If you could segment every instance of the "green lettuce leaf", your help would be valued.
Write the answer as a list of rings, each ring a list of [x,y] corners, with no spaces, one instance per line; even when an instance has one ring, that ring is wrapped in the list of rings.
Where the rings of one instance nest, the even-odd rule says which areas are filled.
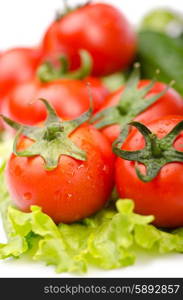
[[[49,216],[43,213],[40,208],[36,206],[32,206],[30,213],[24,213],[10,206],[8,209],[8,219],[10,231],[9,235],[8,244],[0,244],[0,258],[3,259],[10,257],[19,257],[31,251],[31,256],[33,260],[43,261],[48,265],[54,265],[57,272],[86,272],[90,265],[105,269],[110,269],[119,268],[134,264],[136,257],[136,251],[137,247],[141,249],[149,250],[161,253],[166,253],[175,251],[179,252],[183,252],[183,231],[179,230],[169,233],[159,230],[150,224],[153,220],[153,216],[143,216],[133,213],[134,205],[132,200],[126,199],[119,199],[116,204],[116,209],[112,208],[104,209],[92,217],[86,219],[79,223],[68,225],[64,224],[56,225]]]

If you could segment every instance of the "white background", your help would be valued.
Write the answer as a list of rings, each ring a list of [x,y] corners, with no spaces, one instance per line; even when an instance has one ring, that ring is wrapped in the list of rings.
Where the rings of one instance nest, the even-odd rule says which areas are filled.
[[[0,51],[1,51],[10,47],[21,46],[32,46],[38,44],[46,28],[55,15],[55,11],[62,7],[62,0],[0,0]],[[172,254],[155,257],[150,257],[146,255],[141,255],[135,266],[129,267],[123,269],[111,271],[104,271],[92,270],[85,276],[94,277],[183,277],[183,255],[179,254]],[[69,277],[74,275],[62,274],[56,275],[52,267],[46,267],[42,264],[35,262],[32,263],[26,259],[22,260],[9,260],[5,262],[0,262],[0,277]],[[183,0],[112,0],[104,1],[118,6],[126,15],[134,25],[137,25],[144,14],[151,9],[158,6],[165,7],[171,7],[180,11],[183,12]],[[1,225],[0,228],[0,242],[4,242],[5,236]],[[82,1],[71,0],[70,3],[81,3]]]

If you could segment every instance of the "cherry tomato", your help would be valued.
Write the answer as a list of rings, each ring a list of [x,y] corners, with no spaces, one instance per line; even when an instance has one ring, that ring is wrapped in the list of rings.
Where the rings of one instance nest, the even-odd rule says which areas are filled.
[[[79,68],[80,64],[80,59],[79,55],[77,55],[73,49],[59,42],[57,35],[58,33],[58,27],[59,23],[57,22],[53,22],[48,29],[44,37],[42,44],[42,54],[43,52],[42,61],[43,64],[45,61],[49,61],[52,63],[56,66],[60,65],[59,64],[58,60],[61,55],[65,55],[65,56],[69,57],[70,65],[70,70],[73,70]]]
[[[1,53],[0,58],[0,97],[1,101],[5,95],[6,96],[11,89],[16,85],[31,79],[35,73],[35,71],[39,63],[41,57],[41,53],[39,49],[23,48],[15,48]]]
[[[125,160],[121,158],[117,158],[116,165],[116,181],[117,187],[120,197],[133,199],[135,203],[135,212],[145,215],[155,215],[155,224],[162,227],[172,227],[183,226],[183,188],[182,190],[183,182],[183,162],[173,162],[165,164],[160,170],[157,176],[151,182],[144,182],[139,179],[136,173],[135,168],[136,162]],[[157,135],[157,137],[161,139],[171,131],[179,122],[183,120],[183,116],[172,115],[150,122],[148,126],[152,133]],[[144,138],[140,132],[135,129],[129,134],[121,149],[130,151],[139,150],[145,147],[145,142]],[[173,145],[174,148],[179,151],[183,151],[183,132],[180,132]],[[147,171],[143,164],[139,164],[139,169],[143,174]]]
[[[20,157],[12,154],[7,166],[6,173],[9,190],[12,198],[17,206],[24,211],[29,211],[31,205],[37,205],[42,207],[44,212],[53,218],[56,223],[63,222],[70,223],[89,216],[102,208],[108,199],[110,195],[113,185],[113,173],[114,157],[109,142],[101,133],[91,126],[83,125],[77,129],[71,134],[70,139],[79,147],[87,153],[87,161],[81,161],[69,156],[61,155],[57,168],[49,171],[44,168],[44,161],[40,156],[30,157]],[[27,138],[21,138],[18,147],[18,151],[24,150],[34,142]]]
[[[134,120],[141,122],[145,124],[154,120],[170,114],[183,114],[183,101],[181,97],[173,88],[169,88],[167,92],[155,102],[151,105],[143,112],[138,115]],[[123,94],[124,86],[107,96],[104,106],[102,107],[100,111],[118,104]],[[108,137],[109,140],[112,144],[119,135],[120,131],[120,125],[111,125],[101,129],[103,134]],[[147,95],[146,98],[148,98],[161,92],[166,88],[166,85],[160,82],[156,82],[153,87]],[[139,83],[139,88],[147,86],[150,82],[150,80],[141,80]]]
[[[29,125],[33,125],[46,119],[46,111],[44,105],[37,99],[42,98],[47,99],[53,106],[60,117],[67,120],[72,119],[78,116],[88,109],[90,104],[90,95],[86,83],[89,82],[91,87],[91,92],[93,100],[94,111],[97,111],[103,104],[106,96],[109,92],[99,79],[89,77],[82,81],[80,80],[70,80],[62,79],[46,83],[42,83],[36,79],[25,83],[18,86],[14,89],[3,103],[2,112],[14,120]]]
[[[97,3],[95,4],[89,4],[79,8],[69,13],[62,17],[54,23],[52,23],[43,40],[43,50],[47,53],[54,52],[58,53],[58,50],[71,52],[67,53],[71,56],[71,62],[76,61],[76,66],[78,61],[78,52],[81,48],[87,50],[91,55],[93,59],[93,76],[99,76],[106,75],[126,68],[131,64],[134,58],[136,50],[136,35],[132,27],[121,12],[114,7],[107,4]]]

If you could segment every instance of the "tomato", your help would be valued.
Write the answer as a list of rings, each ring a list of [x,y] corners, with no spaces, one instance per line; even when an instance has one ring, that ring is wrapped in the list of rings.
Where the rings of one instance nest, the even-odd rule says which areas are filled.
[[[73,49],[59,42],[57,35],[58,31],[58,27],[59,23],[57,22],[53,22],[50,26],[45,34],[44,38],[42,42],[42,54],[43,52],[42,62],[46,61],[50,61],[51,62],[55,65],[57,66],[58,64],[58,60],[61,55],[65,55],[69,57],[70,65],[70,69],[73,70],[78,68],[80,64],[80,60],[79,55],[77,55]]]
[[[183,188],[182,190],[183,182],[183,162],[176,162],[176,159],[169,163],[165,163],[161,168],[155,178],[147,182],[140,180],[136,173],[135,168],[136,162],[126,160],[121,158],[117,158],[116,165],[116,182],[118,191],[121,198],[129,198],[134,200],[135,204],[135,211],[140,214],[147,215],[151,214],[155,216],[155,225],[163,227],[172,227],[183,226]],[[152,133],[157,135],[157,137],[161,139],[167,135],[180,121],[183,121],[183,116],[170,115],[172,116],[166,116],[160,119],[150,122],[148,126]],[[139,150],[145,147],[145,142],[144,138],[140,132],[135,129],[129,134],[121,149],[130,151]],[[176,150],[183,152],[183,131],[181,131],[175,139],[173,146]],[[142,174],[146,173],[144,164],[139,164],[139,169]]]
[[[38,155],[30,157],[24,157],[12,154],[7,165],[6,176],[10,194],[15,204],[23,211],[29,211],[31,205],[37,205],[42,207],[43,211],[51,217],[57,223],[61,222],[70,223],[89,216],[102,208],[109,198],[111,192],[113,187],[113,179],[114,157],[109,143],[105,136],[90,125],[84,124],[74,129],[67,139],[69,139],[69,143],[65,139],[65,135],[61,136],[61,144],[54,149],[54,143],[57,145],[61,127],[65,129],[64,124],[60,123],[58,127],[54,120],[51,126],[43,127],[45,134],[42,143],[46,142],[48,147],[53,150],[54,154],[53,159],[55,159],[55,152],[67,149],[71,142],[75,144],[73,152],[69,150],[69,155],[64,155],[61,151],[61,155],[54,168],[45,168],[45,162],[53,162],[46,157],[44,161],[42,156]],[[17,145],[17,150],[20,151],[26,150],[35,143],[27,137],[21,137]],[[86,160],[73,157],[76,153],[76,145],[80,151],[86,152]],[[48,156],[52,157],[52,151],[48,151]],[[50,129],[54,129],[49,137],[48,136]],[[55,128],[59,130],[55,133]]]
[[[121,12],[114,7],[107,4],[97,3],[95,4],[89,4],[79,8],[69,13],[62,17],[54,23],[52,23],[43,40],[42,46],[45,53],[50,52],[54,53],[54,52],[58,53],[59,47],[61,51],[66,51],[70,52],[72,62],[76,61],[76,66],[78,59],[78,52],[81,48],[87,50],[91,55],[93,59],[93,75],[98,76],[106,75],[126,68],[131,64],[134,58],[136,50],[136,35],[132,27]]]
[[[169,88],[164,95],[157,100],[144,111],[137,116],[135,120],[140,122],[147,123],[162,117],[166,115],[173,114],[183,114],[183,101],[181,97],[173,88]],[[104,105],[100,110],[100,112],[110,107],[116,106],[122,98],[125,86],[123,86],[116,91],[107,96]],[[119,136],[120,131],[120,127],[117,123],[113,125],[107,126],[101,129],[103,134],[108,138],[111,143]],[[152,96],[158,94],[163,91],[166,87],[166,85],[160,82],[156,82],[150,91],[146,96],[147,99]],[[138,85],[139,89],[146,86],[150,84],[150,80],[141,80]]]
[[[16,48],[3,52],[0,56],[0,71],[1,69],[0,76],[0,99],[2,100],[5,95],[16,85],[20,83],[24,82],[32,78],[39,63],[41,54],[39,49],[23,48]]]
[[[94,111],[96,111],[102,106],[106,96],[109,93],[102,83],[103,82],[99,79],[89,77],[82,81],[80,80],[69,80],[63,79],[52,81],[48,83],[42,83],[36,79],[17,86],[9,95],[3,105],[2,110],[3,113],[13,119],[24,124],[31,125],[41,122],[46,118],[46,111],[44,105],[37,100],[40,98],[45,98],[51,103],[56,110],[59,116],[64,119],[72,119],[78,116],[89,108],[90,102],[90,97],[86,82],[90,82],[91,90],[93,101]]]

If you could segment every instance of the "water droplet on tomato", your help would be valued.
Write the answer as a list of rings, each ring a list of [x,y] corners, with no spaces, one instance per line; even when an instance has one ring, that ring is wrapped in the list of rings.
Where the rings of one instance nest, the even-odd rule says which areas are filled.
[[[85,167],[84,166],[82,163],[78,168],[78,170]]]

